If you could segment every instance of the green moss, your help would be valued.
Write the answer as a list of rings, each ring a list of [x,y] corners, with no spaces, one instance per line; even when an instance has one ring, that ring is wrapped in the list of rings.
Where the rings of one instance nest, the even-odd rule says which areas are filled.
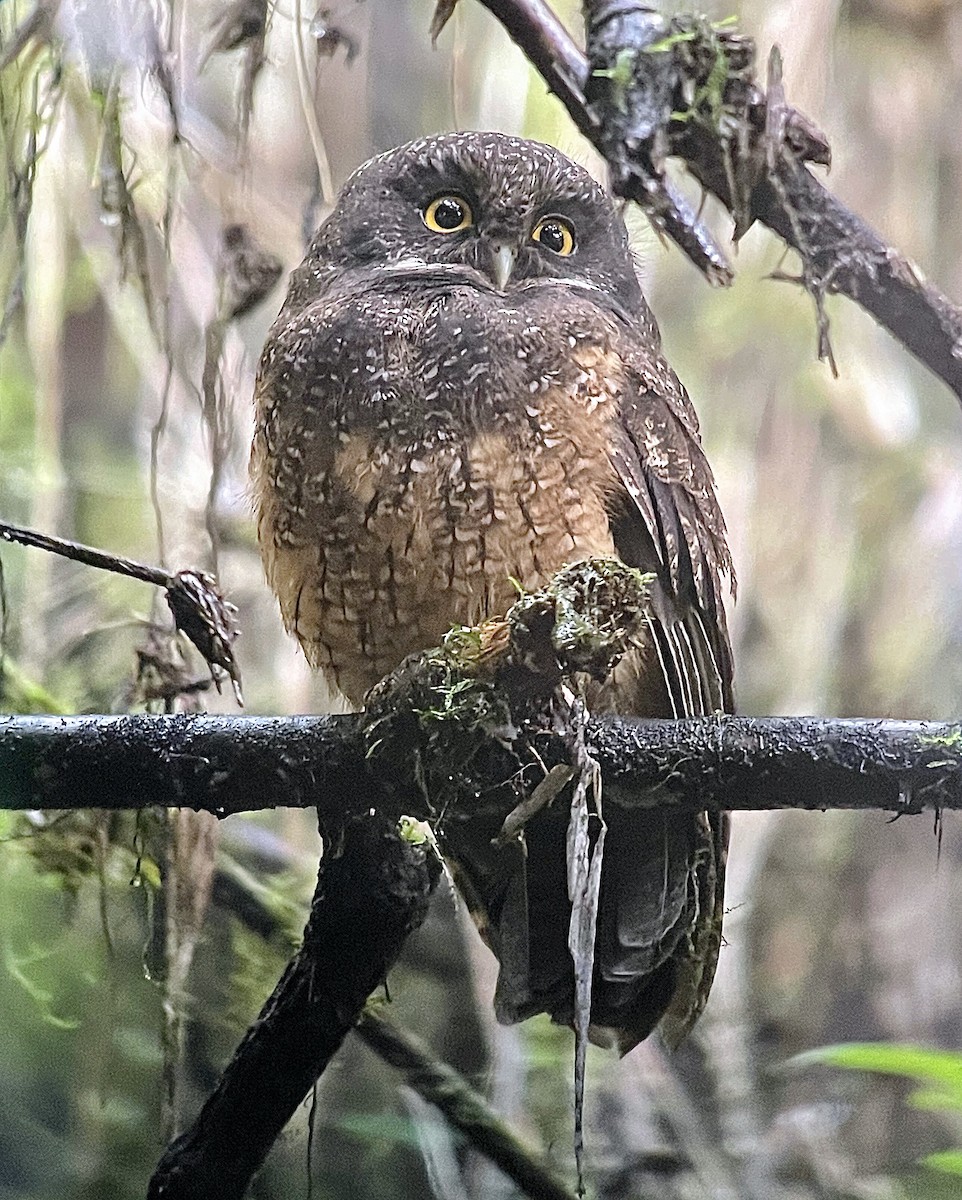
[[[420,845],[429,844],[435,847],[436,841],[433,831],[427,822],[416,818],[402,815],[398,822],[398,833],[402,840],[406,841],[413,845]]]
[[[568,671],[587,671],[596,677],[603,677],[611,668],[615,659],[627,650],[644,614],[649,585],[654,576],[646,575],[616,559],[595,558],[574,565],[559,572],[544,591],[522,599],[508,613],[509,624],[513,614],[522,615],[543,603],[545,597],[554,602],[554,622],[551,632],[551,644]]]
[[[962,726],[957,726],[948,733],[939,735],[922,735],[919,739],[921,744],[956,750],[962,749]]]
[[[551,713],[557,688],[564,682],[586,676],[602,681],[623,653],[634,643],[644,618],[650,578],[615,559],[595,558],[567,566],[543,588],[522,596],[505,614],[474,627],[453,627],[440,646],[408,660],[369,695],[363,731],[367,753],[385,763],[395,762],[401,778],[417,777],[435,812],[461,797],[495,796],[490,784],[492,768],[508,781],[531,756],[521,748],[528,733],[543,728]],[[503,756],[495,769],[492,754]],[[483,769],[474,769],[483,756]]]

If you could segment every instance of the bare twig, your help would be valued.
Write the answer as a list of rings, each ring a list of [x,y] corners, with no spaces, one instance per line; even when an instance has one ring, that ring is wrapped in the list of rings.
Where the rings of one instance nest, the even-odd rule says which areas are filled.
[[[0,51],[0,71],[5,70],[30,44],[43,45],[49,42],[52,22],[59,5],[59,0],[49,3],[38,2],[32,10],[12,32],[10,38]]]
[[[175,575],[163,569],[140,563],[134,560],[68,540],[6,523],[0,523],[0,539],[44,550],[86,565],[124,575],[147,583],[166,588],[173,586]]]
[[[234,619],[235,607],[221,595],[213,578],[204,572],[191,570],[173,572],[75,542],[6,523],[0,522],[0,540],[18,543],[43,550],[95,568],[119,574],[163,588],[176,626],[198,649],[209,666],[216,685],[226,675],[231,679],[237,699],[241,702],[239,669],[231,648],[238,632]]]
[[[306,49],[300,0],[294,0],[294,10],[292,18],[292,34],[294,55],[301,106],[314,154],[321,201],[326,208],[333,204],[335,192],[329,157],[316,115],[314,93],[308,77]],[[319,53],[319,46],[315,43],[315,53]]]
[[[548,1168],[538,1163],[532,1151],[521,1143],[459,1074],[445,1064],[437,1061],[423,1043],[408,1032],[397,1027],[369,1006],[356,1026],[356,1034],[387,1062],[400,1071],[406,1083],[439,1109],[450,1124],[470,1140],[472,1144],[501,1168],[531,1200],[573,1200],[572,1193]]]
[[[211,23],[207,47],[198,67],[202,71],[214,53],[227,53],[240,49],[242,56],[241,76],[238,99],[238,115],[237,144],[242,158],[246,154],[248,133],[253,103],[254,86],[266,60],[265,47],[270,10],[267,0],[232,0]]]

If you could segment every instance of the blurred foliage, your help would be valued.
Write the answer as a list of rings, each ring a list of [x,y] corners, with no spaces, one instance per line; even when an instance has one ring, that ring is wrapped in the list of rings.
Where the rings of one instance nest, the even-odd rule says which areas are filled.
[[[246,476],[253,367],[284,284],[255,309],[217,326],[226,286],[225,231],[241,225],[270,255],[294,267],[335,186],[369,154],[442,127],[493,127],[546,139],[596,170],[599,164],[521,55],[481,6],[462,0],[433,53],[426,37],[434,0],[338,0],[324,9],[270,4],[265,25],[236,23],[247,4],[118,0],[110,6],[9,0],[0,6],[0,139],[6,185],[0,215],[0,516],[173,567],[213,568],[239,609],[245,694],[253,712],[320,711],[334,703],[284,638],[252,538]],[[630,210],[640,269],[671,359],[696,401],[728,520],[741,586],[732,621],[742,710],[953,718],[962,694],[962,430],[956,403],[852,304],[828,302],[840,378],[815,361],[812,303],[800,290],[765,277],[792,267],[768,233],[753,229],[739,248],[735,287],[714,292]],[[959,1181],[914,1167],[919,1154],[937,1154],[955,1114],[904,1107],[905,1082],[894,1076],[773,1073],[767,1068],[810,1046],[854,1039],[961,1046],[962,837],[948,818],[938,868],[934,837],[922,821],[795,813],[744,815],[734,824],[726,946],[714,995],[696,1036],[671,1062],[649,1043],[621,1062],[593,1049],[589,1062],[588,1160],[599,1198],[726,1195],[782,1200],[945,1200]],[[281,812],[224,823],[210,908],[202,927],[176,930],[159,883],[190,877],[203,832],[186,830],[179,850],[163,816],[0,815],[0,1200],[140,1197],[170,1117],[171,1059],[181,1047],[172,1105],[182,1120],[194,1113],[282,968],[307,907],[319,846],[306,814]],[[952,294],[962,295],[962,138],[962,5],[956,0],[749,0],[700,4],[716,22],[737,14],[762,48],[781,43],[788,96],[828,131],[836,154],[830,185]],[[504,1031],[491,1019],[492,967],[454,902],[441,898],[389,981],[393,1016],[412,1025],[563,1166],[570,1152],[570,1034],[541,1019]],[[2,705],[8,712],[121,711],[136,701],[137,652],[166,615],[145,586],[4,546]],[[316,1198],[442,1195],[446,1153],[467,1196],[507,1200],[505,1181],[456,1142],[427,1167],[438,1133],[368,1050],[350,1039],[319,1087],[312,1173]],[[307,1108],[275,1149],[251,1194],[265,1199],[305,1187]],[[179,936],[190,952],[184,979],[167,970]],[[562,0],[558,14],[577,31],[581,5]],[[203,704],[224,710],[232,699],[205,694]],[[723,241],[729,222],[707,201]]]
[[[852,1043],[815,1049],[795,1057],[789,1065],[802,1068],[816,1063],[851,1070],[868,1071],[905,1078],[920,1085],[908,1095],[907,1102],[916,1108],[931,1111],[957,1112],[962,1109],[962,1053],[883,1043]],[[919,1160],[931,1169],[951,1175],[962,1175],[962,1149],[936,1151]]]

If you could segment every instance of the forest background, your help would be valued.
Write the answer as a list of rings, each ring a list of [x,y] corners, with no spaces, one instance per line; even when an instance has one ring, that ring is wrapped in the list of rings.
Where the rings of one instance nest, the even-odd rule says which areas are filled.
[[[215,567],[244,633],[238,648],[248,712],[327,711],[332,701],[285,636],[260,572],[246,488],[253,369],[285,282],[334,188],[367,156],[423,133],[458,127],[493,128],[546,140],[598,171],[594,154],[489,13],[465,0],[431,51],[431,0],[343,0],[323,18],[289,0],[274,8],[248,114],[244,100],[251,55],[234,5],[61,4],[51,50],[35,38],[0,75],[0,113],[8,170],[0,264],[8,297],[0,356],[0,517],[169,566]],[[627,216],[668,355],[696,402],[729,525],[740,586],[731,618],[742,712],[958,719],[962,692],[962,421],[950,393],[850,302],[828,299],[838,377],[816,360],[813,304],[801,289],[766,277],[794,267],[772,235],[755,228],[740,243],[734,287],[715,291],[631,209]],[[786,1198],[962,1196],[960,1186],[914,1164],[962,1133],[958,1117],[907,1108],[905,1082],[783,1066],[793,1053],[848,1039],[962,1046],[962,831],[947,818],[939,855],[929,822],[874,814],[742,813],[735,819],[723,969],[691,1049],[673,1059],[648,1043],[619,1064],[600,1052],[589,1061],[589,1161],[597,1196],[711,1196],[759,1171]],[[164,946],[157,916],[163,822],[91,815],[57,822],[0,816],[0,1199],[140,1197],[162,1144]],[[952,297],[962,297],[962,5],[955,0],[759,0],[702,6],[783,51],[787,96],[826,132],[835,152],[829,186]],[[190,969],[180,1107],[190,1117],[280,972],[313,886],[318,841],[309,815],[286,811],[224,823],[218,867],[236,888],[216,894]],[[136,681],[137,664],[164,649],[149,588],[18,548],[4,549],[3,707],[10,711],[117,711],[145,705],[157,663]],[[391,976],[392,1017],[412,1025],[563,1167],[570,1142],[570,1035],[539,1019],[507,1031],[492,1023],[493,963],[447,894]],[[364,1046],[350,1041],[320,1087],[313,1150],[314,1197],[512,1196]],[[238,225],[285,266],[281,281],[255,310],[224,321],[224,230]],[[263,1198],[305,1188],[307,1109],[269,1159],[251,1194]],[[237,888],[253,890],[278,920],[268,942],[236,915]],[[173,145],[152,30],[167,42],[182,139]],[[5,44],[30,7],[8,2],[0,13]],[[233,697],[206,693],[195,702],[233,712]],[[694,1075],[712,1079],[712,1104],[691,1092]],[[555,7],[578,30],[578,5]]]

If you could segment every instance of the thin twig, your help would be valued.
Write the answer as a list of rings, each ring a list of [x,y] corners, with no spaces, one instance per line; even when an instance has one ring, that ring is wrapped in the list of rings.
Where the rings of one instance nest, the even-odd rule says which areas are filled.
[[[113,572],[151,584],[166,588],[173,587],[176,577],[166,570],[79,543],[0,521],[0,539],[40,549],[92,567]]]
[[[299,93],[304,118],[310,138],[318,173],[318,182],[322,203],[327,207],[334,203],[334,187],[329,158],[317,119],[312,91],[308,78],[301,0],[294,0],[294,10],[292,18],[292,34]]]
[[[165,589],[165,596],[176,626],[198,649],[209,666],[217,689],[225,675],[231,679],[237,701],[242,704],[240,672],[232,650],[238,631],[234,617],[236,608],[222,596],[213,577],[203,572],[187,569],[175,573],[78,543],[9,524],[0,522],[0,539],[44,550],[83,564],[127,576]]]
[[[385,1061],[403,1073],[405,1083],[440,1110],[450,1125],[460,1131],[479,1150],[499,1166],[531,1200],[573,1200],[572,1193],[551,1170],[537,1161],[532,1151],[517,1138],[461,1076],[450,1067],[434,1058],[425,1044],[408,1032],[399,1028],[369,1005],[356,1026],[356,1034]]]

